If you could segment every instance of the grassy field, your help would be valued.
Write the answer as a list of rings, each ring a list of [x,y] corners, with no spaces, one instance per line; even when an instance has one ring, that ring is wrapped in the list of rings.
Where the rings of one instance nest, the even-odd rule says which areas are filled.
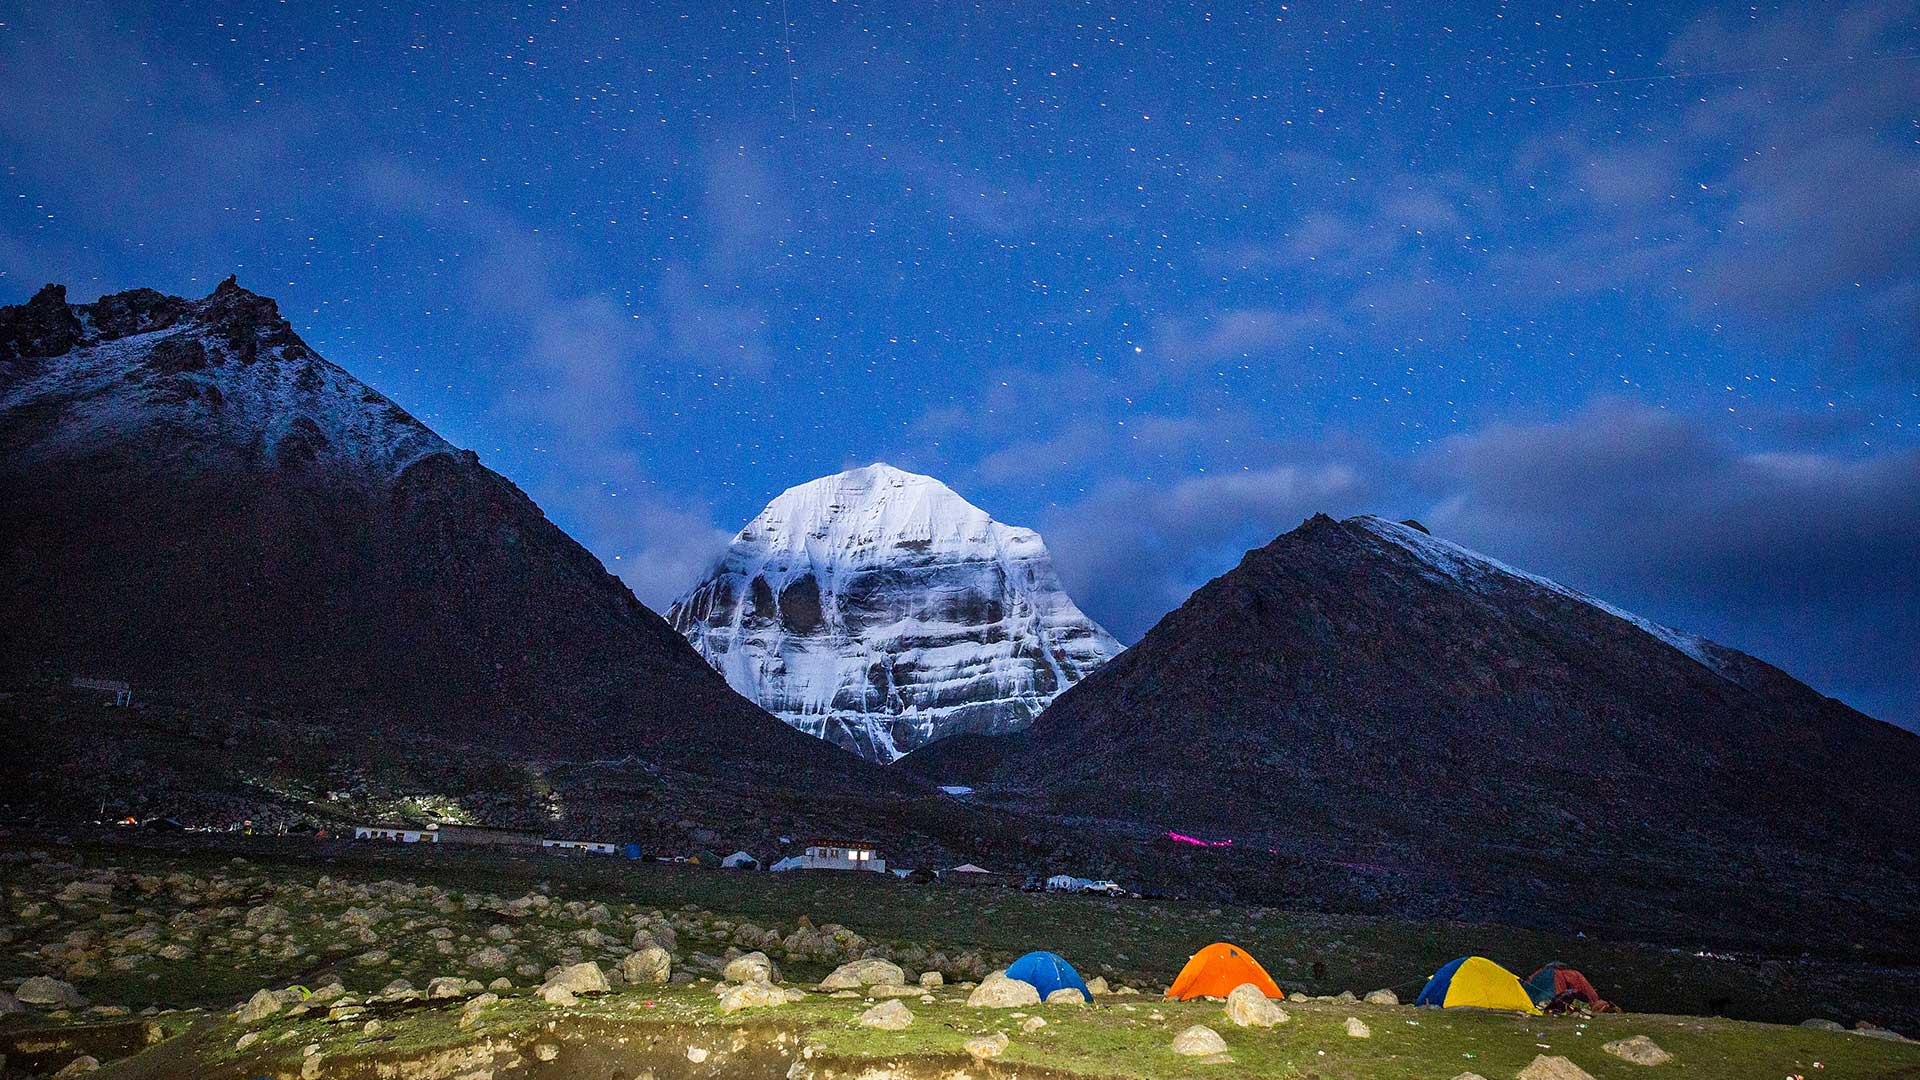
[[[1602,1051],[1603,1042],[1646,1034],[1675,1059],[1655,1072],[1707,1080],[1807,1076],[1885,1080],[1920,1076],[1920,1047],[1810,1029],[1650,1015],[1553,1019],[1474,1011],[1309,1002],[1287,1002],[1289,1021],[1271,1029],[1234,1028],[1218,1003],[1107,997],[1090,1006],[1044,1006],[1012,1011],[966,1008],[964,989],[942,988],[931,1003],[909,997],[913,1026],[900,1032],[876,1031],[855,1022],[871,1002],[812,995],[803,1003],[720,1016],[710,987],[698,984],[655,991],[629,990],[556,1009],[525,996],[502,999],[471,1030],[458,1027],[459,1000],[372,1009],[348,1023],[327,1023],[318,1015],[243,1025],[226,1016],[199,1019],[181,1038],[102,1070],[102,1080],[173,1075],[188,1060],[200,1077],[297,1076],[311,1049],[322,1058],[319,1077],[434,1076],[450,1062],[500,1069],[516,1058],[536,1076],[573,1077],[620,1075],[760,1077],[817,1076],[949,1076],[972,1065],[962,1046],[974,1036],[1003,1031],[1011,1041],[990,1070],[973,1066],[971,1075],[1126,1077],[1159,1080],[1206,1075],[1332,1080],[1443,1080],[1470,1071],[1493,1080],[1516,1076],[1537,1055],[1564,1056],[1599,1080],[1621,1080],[1649,1072]],[[1174,1035],[1193,1023],[1210,1025],[1225,1038],[1229,1059],[1202,1061],[1172,1053]],[[1347,1036],[1349,1016],[1368,1024],[1369,1038]],[[539,1063],[533,1049],[543,1044],[559,1051],[551,1063]],[[260,1038],[243,1053],[233,1046],[248,1031]],[[708,1051],[698,1066],[688,1060],[688,1048]],[[1035,1031],[1022,1026],[1030,1015],[1047,1022]]]
[[[870,875],[776,875],[613,860],[252,839],[208,847],[203,837],[129,847],[98,836],[74,845],[0,843],[7,906],[0,986],[51,973],[127,1019],[83,1011],[52,1019],[125,1038],[124,1024],[160,1022],[173,1037],[102,1075],[297,1076],[305,1046],[319,1044],[330,1076],[415,1075],[419,1055],[470,1054],[489,1038],[521,1055],[538,1038],[561,1044],[567,1069],[526,1075],[786,1076],[803,1048],[822,1061],[892,1061],[900,1078],[967,1067],[959,1045],[992,1027],[1014,1036],[1003,1064],[1091,1076],[1449,1077],[1467,1071],[1511,1078],[1537,1054],[1565,1055],[1602,1080],[1641,1071],[1598,1050],[1604,1040],[1646,1033],[1678,1058],[1662,1071],[1697,1077],[1837,1076],[1920,1077],[1920,1047],[1792,1026],[1811,1016],[1904,1026],[1898,1003],[1917,998],[1917,973],[1807,958],[1733,957],[1487,926],[906,884]],[[1049,1024],[1028,1032],[1009,1014],[963,1007],[963,992],[942,989],[905,1033],[853,1026],[863,1003],[822,998],[719,1018],[709,983],[627,989],[562,1010],[530,998],[543,970],[589,958],[612,964],[637,926],[664,919],[680,927],[675,970],[711,977],[719,957],[738,950],[735,931],[791,935],[796,928],[840,924],[913,970],[984,971],[1034,947],[1060,952],[1084,972],[1145,990],[1084,1009],[1036,1008]],[[1551,958],[1579,965],[1628,1014],[1554,1019],[1297,1000],[1301,996],[1392,987],[1407,1001],[1435,966],[1464,953],[1482,953],[1522,973]],[[379,1032],[309,1018],[269,1021],[266,1038],[236,1059],[230,1007],[260,988],[339,981],[362,998],[401,978],[418,987],[443,974],[513,977],[482,1026],[463,1032],[454,1021],[460,1002],[390,1002],[367,1006]],[[1232,1028],[1216,1003],[1163,1004],[1156,996],[1192,951],[1215,940],[1233,940],[1257,955],[1289,993],[1292,1022],[1267,1031]],[[504,906],[538,896],[540,917],[509,919],[518,970],[477,972],[462,961],[502,929]],[[1172,1035],[1192,1023],[1210,1023],[1226,1037],[1233,1063],[1215,1068],[1170,1053]],[[834,965],[832,957],[778,957],[789,985],[810,985]],[[731,1061],[730,1071],[689,1071],[684,1049],[698,1042]],[[68,882],[112,880],[110,896],[67,897]],[[49,1022],[38,1015],[0,1022],[0,1037]],[[1342,1027],[1349,1015],[1372,1026],[1371,1039],[1348,1039]],[[191,943],[189,954],[162,960],[154,951],[169,941]],[[250,914],[284,905],[285,916],[256,928]],[[1704,1018],[1716,1012],[1775,1024]]]

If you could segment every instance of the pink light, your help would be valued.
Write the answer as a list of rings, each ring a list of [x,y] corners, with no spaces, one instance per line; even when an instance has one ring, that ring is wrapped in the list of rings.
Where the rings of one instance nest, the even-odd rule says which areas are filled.
[[[1166,838],[1173,841],[1201,847],[1224,847],[1233,845],[1232,839],[1218,840],[1206,840],[1182,834],[1169,830],[1166,834]]]

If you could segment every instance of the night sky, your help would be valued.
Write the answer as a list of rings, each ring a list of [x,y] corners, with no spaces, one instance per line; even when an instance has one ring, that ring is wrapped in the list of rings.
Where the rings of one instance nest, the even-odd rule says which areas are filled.
[[[29,4],[0,0],[0,303],[61,280],[77,301],[139,285],[197,297],[229,273],[278,301],[307,341],[517,482],[658,609],[696,578],[725,538],[785,486],[874,459],[937,475],[1002,520],[1043,530],[1081,606],[1130,642],[1198,585],[1315,511],[1416,516],[1441,535],[1758,655],[1875,716],[1920,726],[1920,4],[1304,4],[1156,10],[1160,5],[853,3],[501,6],[490,13],[317,4]]]

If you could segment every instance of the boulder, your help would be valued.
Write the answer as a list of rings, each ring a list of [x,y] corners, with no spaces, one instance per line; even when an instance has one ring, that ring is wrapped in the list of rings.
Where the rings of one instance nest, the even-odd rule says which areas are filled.
[[[282,1001],[272,990],[260,989],[236,1012],[236,1022],[243,1024],[252,1024],[280,1012],[282,1008]]]
[[[1021,1027],[1023,1031],[1030,1033],[1037,1031],[1046,1026],[1047,1022],[1044,1018],[1037,1016],[1031,1016],[1022,1021]]]
[[[468,955],[465,959],[466,964],[470,967],[488,971],[502,969],[508,966],[511,961],[510,955],[497,946],[489,945],[476,950]]]
[[[1176,1055],[1202,1057],[1225,1053],[1228,1048],[1223,1038],[1213,1028],[1196,1024],[1180,1032],[1172,1041],[1172,1050]]]
[[[719,1001],[720,1012],[725,1015],[749,1008],[770,1007],[784,1005],[805,995],[797,991],[790,991],[762,982],[749,982],[736,985],[725,986],[720,992]]]
[[[1377,989],[1366,994],[1363,1000],[1370,1004],[1392,1006],[1401,1004],[1397,995],[1392,989]]]
[[[1516,1076],[1516,1080],[1595,1080],[1592,1076],[1564,1056],[1538,1055]]]
[[[898,999],[890,999],[866,1010],[858,1019],[858,1023],[864,1026],[893,1031],[902,1030],[912,1025],[913,1017],[909,1009]]]
[[[445,999],[465,996],[468,991],[468,981],[461,977],[444,976],[431,979],[426,990],[428,999]]]
[[[618,965],[619,974],[627,985],[664,985],[669,982],[672,972],[672,962],[670,954],[664,949],[656,945],[649,945],[625,956]]]
[[[1271,1027],[1289,1020],[1287,1013],[1255,984],[1243,982],[1227,996],[1225,1010],[1227,1018],[1234,1024],[1241,1027]]]
[[[756,951],[739,957],[727,963],[722,971],[722,979],[729,982],[770,984],[780,981],[779,971],[765,953]]]
[[[1635,1035],[1603,1043],[1602,1049],[1609,1054],[1635,1064],[1653,1066],[1664,1064],[1673,1060],[1673,1055],[1659,1047],[1649,1036]]]
[[[97,1071],[100,1067],[100,1062],[91,1055],[82,1055],[52,1075],[52,1080],[66,1080]]]
[[[544,985],[537,992],[537,996],[543,1001],[550,1005],[559,1006],[571,1006],[577,1004],[577,996],[569,989],[563,986]]]
[[[542,986],[542,990],[555,987],[563,988],[575,994],[607,993],[610,989],[610,985],[597,962],[588,961],[567,966],[553,973]]]
[[[87,1000],[69,983],[46,976],[36,976],[23,981],[14,992],[17,1000],[24,1004],[52,1008],[82,1008],[88,1004]]]
[[[1847,1030],[1843,1025],[1833,1020],[1822,1018],[1813,1018],[1802,1022],[1801,1026],[1813,1029],[1835,1032],[1843,1032]]]
[[[1045,999],[1045,1004],[1056,1005],[1062,1004],[1073,1005],[1083,1005],[1087,1004],[1088,999],[1080,990],[1070,987],[1062,987],[1049,993]]]
[[[944,977],[941,972],[934,970],[924,971],[919,977],[918,982],[920,987],[927,989],[939,988],[944,985]]]
[[[480,994],[468,1001],[462,1009],[459,1022],[461,1028],[469,1028],[478,1022],[481,1015],[486,1009],[500,1000],[497,994],[489,992]]]
[[[857,989],[877,985],[906,985],[905,971],[896,964],[882,959],[870,958],[843,964],[830,973],[818,986],[823,990]]]
[[[995,1032],[989,1035],[983,1035],[967,1040],[963,1045],[963,1049],[975,1059],[983,1061],[999,1056],[1010,1045],[1010,1038],[1003,1032]]]
[[[1371,1032],[1369,1026],[1357,1018],[1353,1017],[1348,1017],[1345,1022],[1345,1032],[1350,1038],[1371,1038]]]
[[[1041,1000],[1037,990],[1032,984],[1007,977],[1004,972],[996,972],[987,976],[969,995],[966,1004],[971,1007],[998,1008],[1012,1008],[1040,1004]]]
[[[1108,980],[1103,976],[1097,976],[1087,981],[1088,992],[1093,996],[1103,996],[1110,993]]]

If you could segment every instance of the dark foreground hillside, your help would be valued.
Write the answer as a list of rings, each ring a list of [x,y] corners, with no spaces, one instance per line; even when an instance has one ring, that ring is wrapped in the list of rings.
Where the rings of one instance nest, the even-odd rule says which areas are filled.
[[[198,301],[138,289],[77,306],[51,285],[26,304],[0,309],[0,690],[63,686],[74,676],[130,681],[139,697],[371,724],[395,753],[414,737],[581,761],[640,757],[711,775],[796,789],[904,789],[903,780],[794,732],[730,690],[681,638],[513,485],[305,344],[269,300],[228,282]]]
[[[1266,880],[1271,895],[1379,896],[1388,909],[1571,927],[1633,927],[1683,939],[1780,942],[1912,961],[1920,957],[1920,836],[1901,807],[1920,804],[1920,737],[1862,715],[1744,654],[1648,622],[1436,539],[1415,525],[1315,517],[1204,587],[1120,657],[1066,693],[1019,736],[955,739],[907,757],[904,766],[934,781],[982,786],[983,796],[1094,820],[1132,822],[1222,845],[1211,849],[1169,840],[1191,865],[1222,864],[1222,874]]]

